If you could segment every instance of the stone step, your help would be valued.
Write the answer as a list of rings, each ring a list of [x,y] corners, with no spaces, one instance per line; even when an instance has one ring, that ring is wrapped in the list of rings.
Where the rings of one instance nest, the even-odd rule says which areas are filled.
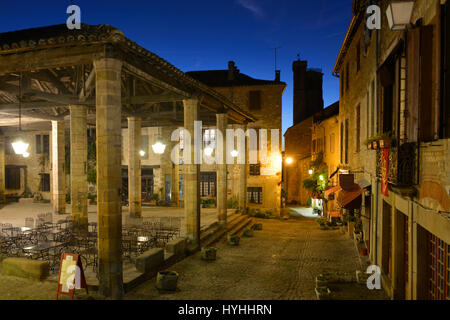
[[[244,216],[238,214],[228,216],[227,227],[226,229],[222,229],[219,225],[216,229],[212,228],[206,231],[205,232],[201,237],[201,243],[202,247],[206,247],[211,245],[216,242],[228,232],[244,222],[247,218],[248,217]]]
[[[249,217],[245,217],[245,219],[228,232],[228,235],[236,235],[241,236],[243,232],[244,229],[249,228],[254,224],[253,219]]]

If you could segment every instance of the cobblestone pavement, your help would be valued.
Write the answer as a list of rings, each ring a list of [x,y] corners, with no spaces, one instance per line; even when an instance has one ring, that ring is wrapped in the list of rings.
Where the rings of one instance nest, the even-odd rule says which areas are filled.
[[[363,259],[361,263],[352,240],[338,230],[320,231],[314,219],[295,217],[287,221],[275,220],[262,220],[263,231],[256,231],[253,238],[242,238],[239,247],[230,247],[222,240],[216,244],[218,251],[218,260],[210,263],[200,260],[200,254],[193,255],[175,265],[170,269],[178,272],[180,276],[177,293],[158,293],[155,287],[155,278],[128,292],[125,299],[149,299],[162,300],[166,299],[197,300],[215,299],[220,300],[276,300],[316,300],[314,289],[316,276],[325,272],[341,271],[354,273],[362,265],[366,266]],[[0,299],[55,299],[56,282],[45,281],[41,283],[13,277],[0,276]],[[350,284],[331,288],[337,291],[337,299],[381,299],[386,298],[381,291],[371,292],[364,286]],[[96,293],[90,293],[89,297],[77,289],[76,299],[99,298]]]
[[[208,299],[229,300],[315,300],[315,277],[321,273],[338,271],[354,273],[366,263],[360,259],[352,240],[338,230],[320,231],[315,220],[298,217],[286,221],[273,220],[262,220],[264,231],[256,231],[254,238],[242,238],[239,247],[229,247],[224,240],[217,244],[219,258],[214,262],[201,261],[199,253],[190,257],[170,268],[180,274],[178,291],[174,293],[159,293],[155,287],[155,279],[150,280],[127,294],[126,299],[157,299],[204,300]],[[384,299],[384,293],[370,291],[364,286],[353,284],[335,288],[342,299]]]

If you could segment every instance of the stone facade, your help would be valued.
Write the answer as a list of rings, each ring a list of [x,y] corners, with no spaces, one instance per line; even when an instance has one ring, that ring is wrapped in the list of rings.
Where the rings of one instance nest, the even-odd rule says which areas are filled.
[[[247,207],[253,209],[270,210],[276,213],[280,213],[281,200],[282,160],[281,151],[282,109],[282,96],[287,84],[278,80],[273,81],[254,79],[241,73],[235,67],[234,62],[230,62],[228,70],[188,72],[189,75],[210,86],[233,102],[241,108],[256,117],[257,121],[248,124],[247,128],[256,130],[263,129],[267,129],[267,156],[269,160],[266,164],[260,163],[260,175],[253,175],[249,165],[247,165],[247,188],[262,188],[262,203],[252,203],[247,200]],[[228,176],[229,196],[237,197],[239,188],[235,188],[239,183],[237,178],[239,170],[234,166],[228,166]],[[271,129],[279,130],[279,150],[274,153],[271,152]],[[259,102],[255,109],[251,104],[250,96],[253,92],[259,92]]]
[[[448,163],[450,163],[449,142],[439,121],[441,88],[440,80],[441,72],[440,61],[441,49],[440,16],[447,1],[419,0],[415,3],[411,22],[416,25],[408,31],[390,31],[385,14],[388,1],[381,1],[382,30],[369,32],[365,28],[363,1],[354,1],[354,16],[347,38],[342,47],[334,70],[341,78],[340,121],[342,137],[341,158],[341,167],[355,174],[355,180],[365,179],[371,183],[370,196],[364,197],[361,215],[364,226],[364,239],[369,249],[372,263],[381,267],[383,288],[394,299],[421,299],[430,298],[430,282],[428,259],[432,253],[428,250],[431,237],[436,237],[448,246],[450,242],[449,198],[450,182]],[[399,160],[399,171],[407,163],[418,173],[416,182],[406,185],[390,181],[389,196],[381,194],[379,151],[368,150],[365,140],[387,131],[385,124],[392,121],[392,131],[397,145],[390,148],[390,154],[406,145],[418,146],[409,158]],[[424,121],[414,113],[414,90],[408,89],[414,86],[414,69],[420,62],[412,58],[413,33],[430,26],[435,33],[430,42],[429,74],[430,103],[427,108],[430,118],[431,141],[423,143],[418,135],[418,121]],[[388,94],[384,67],[395,63],[396,68],[392,82],[395,87],[393,100],[382,100]],[[393,102],[392,120],[386,108]],[[420,130],[426,131],[428,124],[420,126]]]
[[[310,170],[312,143],[312,133],[311,129],[313,125],[313,117],[309,117],[309,118],[288,129],[285,134],[285,160],[289,157],[293,159],[292,164],[284,164],[284,180],[285,184],[284,187],[287,193],[287,203],[304,205],[306,206],[311,195],[309,191],[303,188],[303,181],[309,178],[309,168]]]

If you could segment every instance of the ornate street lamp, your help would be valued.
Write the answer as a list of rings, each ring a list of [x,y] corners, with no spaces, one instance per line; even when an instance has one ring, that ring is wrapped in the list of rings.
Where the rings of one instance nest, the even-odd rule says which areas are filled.
[[[389,4],[386,12],[390,29],[393,31],[397,31],[406,30],[410,23],[412,15],[415,0],[392,0]]]
[[[24,141],[22,137],[18,136],[12,143],[12,146],[14,151],[16,155],[24,155],[24,157],[28,157],[30,153],[26,153],[29,146],[29,144],[25,142]],[[17,131],[21,132],[21,109],[22,89],[22,73],[20,73],[19,82],[19,130]]]

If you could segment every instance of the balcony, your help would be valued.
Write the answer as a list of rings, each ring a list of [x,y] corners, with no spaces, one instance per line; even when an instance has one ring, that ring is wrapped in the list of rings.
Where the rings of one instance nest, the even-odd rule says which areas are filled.
[[[389,149],[389,161],[388,182],[395,188],[410,188],[418,184],[418,172],[417,168],[418,160],[417,143],[405,143],[399,146],[391,146]],[[382,178],[382,150],[377,150],[377,177]]]

